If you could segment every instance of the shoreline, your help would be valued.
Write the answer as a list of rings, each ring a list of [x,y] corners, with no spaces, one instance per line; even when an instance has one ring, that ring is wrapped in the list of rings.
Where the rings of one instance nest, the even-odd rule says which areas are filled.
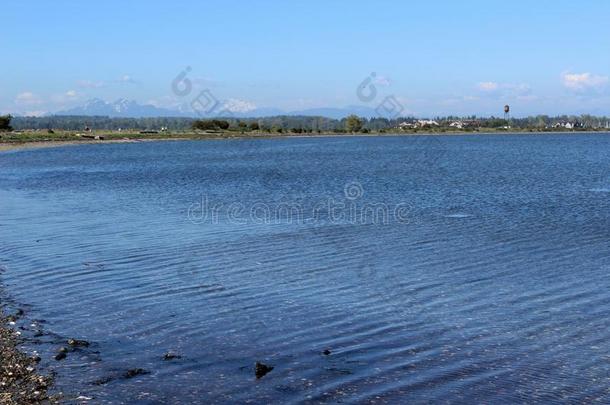
[[[20,350],[19,346],[24,340],[19,331],[15,330],[15,322],[23,315],[20,311],[12,315],[4,316],[4,309],[0,306],[0,403],[10,405],[56,403],[58,399],[47,395],[53,383],[53,378],[37,373],[37,365],[40,360],[38,356],[30,357]]]
[[[172,136],[153,138],[145,138],[139,137],[102,140],[32,140],[4,142],[0,139],[0,152],[19,151],[23,150],[78,145],[91,145],[125,143],[154,142],[169,141],[200,141],[246,139],[279,139],[302,138],[324,138],[347,137],[398,137],[431,136],[451,137],[456,136],[475,136],[488,135],[492,136],[515,135],[539,136],[546,135],[570,135],[574,136],[592,134],[610,134],[610,131],[556,131],[542,132],[515,131],[511,132],[446,132],[396,133],[357,133],[353,134],[337,133],[311,134],[297,134],[291,135],[267,133],[259,134],[203,134],[180,136]]]
[[[189,138],[172,138],[138,139],[118,139],[102,140],[80,141],[76,140],[72,141],[59,140],[39,141],[11,142],[0,142],[0,152],[18,151],[32,149],[39,149],[65,146],[88,145],[110,144],[119,143],[135,143],[144,142],[165,141],[169,141],[192,140]]]

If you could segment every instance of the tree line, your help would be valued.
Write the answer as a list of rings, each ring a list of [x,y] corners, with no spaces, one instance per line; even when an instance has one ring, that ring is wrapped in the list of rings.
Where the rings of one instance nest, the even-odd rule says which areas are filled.
[[[0,131],[12,131],[12,128],[10,124],[12,119],[12,116],[10,115],[3,115],[5,116],[0,116]]]
[[[248,132],[253,131],[276,133],[299,133],[342,132],[350,133],[359,132],[381,132],[398,128],[403,123],[416,122],[415,117],[381,118],[366,118],[353,115],[342,119],[310,116],[279,116],[259,118],[230,118],[199,120],[193,118],[173,117],[143,118],[113,118],[101,116],[86,116],[0,117],[0,130],[10,130],[12,126],[16,130],[43,130],[54,129],[80,131],[87,127],[99,130],[158,130],[165,128],[170,131],[213,130]],[[452,122],[463,120],[476,122],[478,127],[489,128],[498,128],[508,126],[517,129],[544,129],[563,122],[580,123],[583,128],[606,128],[610,122],[610,118],[587,115],[565,115],[552,117],[544,115],[522,118],[513,118],[508,121],[498,117],[479,117],[475,116],[461,117],[452,116],[431,118],[442,127],[449,127]]]

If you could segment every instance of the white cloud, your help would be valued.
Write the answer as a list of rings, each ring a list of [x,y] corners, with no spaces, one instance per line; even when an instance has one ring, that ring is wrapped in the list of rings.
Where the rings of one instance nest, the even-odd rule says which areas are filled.
[[[67,106],[76,102],[80,99],[80,95],[77,91],[73,90],[69,90],[63,93],[51,95],[49,99],[50,104],[48,104],[45,106],[60,109],[65,109]]]
[[[43,103],[43,100],[38,96],[31,92],[27,91],[21,93],[16,96],[15,100],[15,104],[17,105],[26,106],[39,105]]]
[[[129,75],[124,75],[116,81],[119,83],[128,84],[135,84],[138,82]]]
[[[81,80],[77,81],[78,87],[85,89],[96,89],[103,88],[114,85],[119,84],[134,84],[138,83],[132,76],[128,75],[123,75],[115,80],[107,81]]]
[[[77,83],[78,86],[82,88],[87,88],[91,89],[96,88],[100,88],[105,87],[105,83],[101,81],[81,80],[80,79]]]
[[[223,108],[230,112],[239,113],[243,113],[251,111],[257,108],[255,104],[251,102],[243,100],[237,99],[229,99],[223,102]]]
[[[495,91],[500,87],[498,83],[492,82],[481,82],[477,84],[477,88],[482,91],[488,92]]]
[[[466,103],[470,103],[475,102],[479,100],[479,97],[468,95],[467,96],[455,97],[451,97],[440,101],[439,104],[444,106],[463,105]]]
[[[481,82],[476,85],[477,89],[482,92],[491,95],[495,95],[509,97],[523,97],[528,96],[532,93],[530,85],[524,84],[502,83],[493,82],[488,81],[490,82]]]
[[[609,82],[609,78],[606,76],[602,76],[596,75],[589,73],[571,73],[567,72],[562,74],[562,81],[564,86],[569,89],[575,91],[599,90],[607,86]]]
[[[391,80],[388,78],[384,76],[376,76],[374,80],[372,81],[376,84],[382,86],[390,86],[391,84]]]

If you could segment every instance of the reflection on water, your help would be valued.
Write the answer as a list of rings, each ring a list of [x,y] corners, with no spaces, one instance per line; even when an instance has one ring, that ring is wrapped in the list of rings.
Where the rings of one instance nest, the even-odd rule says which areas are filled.
[[[28,345],[46,355],[44,364],[58,370],[57,385],[69,396],[85,395],[99,402],[293,402],[446,401],[450,402],[539,401],[609,401],[610,361],[609,203],[607,193],[610,141],[607,135],[559,136],[508,136],[440,137],[428,142],[422,137],[342,138],[116,144],[25,151],[0,155],[0,265],[7,270],[0,275],[12,298],[27,307],[27,328],[45,331]],[[293,204],[315,214],[298,221],[236,221],[230,210],[219,210],[215,221],[191,221],[188,209],[203,197],[215,205],[251,207]],[[347,206],[407,206],[405,221],[354,221],[315,207],[330,200]],[[91,341],[91,346],[71,352],[63,363],[50,358],[68,336]],[[275,368],[257,381],[253,369],[258,360]],[[126,371],[138,368],[149,373],[127,377]]]

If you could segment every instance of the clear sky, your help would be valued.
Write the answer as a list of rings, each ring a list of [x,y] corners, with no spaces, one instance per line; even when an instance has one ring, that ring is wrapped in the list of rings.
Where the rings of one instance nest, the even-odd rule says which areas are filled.
[[[130,1],[4,0],[1,9],[0,38],[0,112],[44,114],[80,104],[95,97],[110,101],[123,97],[174,109],[186,101],[171,91],[172,80],[188,66],[195,88],[208,89],[220,100],[229,100],[234,109],[274,107],[290,111],[317,107],[376,106],[386,95],[394,95],[408,112],[421,116],[443,114],[501,114],[502,105],[510,103],[515,115],[571,113],[610,114],[610,2],[599,0],[474,1],[328,0],[289,1],[285,0]],[[370,101],[357,97],[357,88],[373,71],[379,96]]]

